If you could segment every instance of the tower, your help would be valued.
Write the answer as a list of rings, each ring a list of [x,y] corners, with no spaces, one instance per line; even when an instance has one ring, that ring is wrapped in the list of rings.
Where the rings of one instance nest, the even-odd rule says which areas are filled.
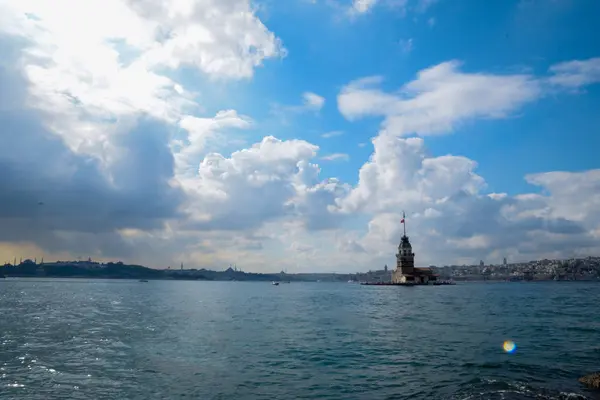
[[[410,275],[414,273],[414,259],[415,255],[412,251],[412,247],[410,243],[409,238],[405,235],[403,235],[400,242],[396,256],[397,260],[397,265],[396,269],[403,275]]]
[[[415,255],[412,250],[412,246],[406,233],[405,215],[403,211],[403,217],[401,221],[403,225],[403,235],[401,238],[396,257],[397,261],[396,268],[392,275],[392,283],[400,283],[413,280],[415,271],[414,266],[414,259]]]

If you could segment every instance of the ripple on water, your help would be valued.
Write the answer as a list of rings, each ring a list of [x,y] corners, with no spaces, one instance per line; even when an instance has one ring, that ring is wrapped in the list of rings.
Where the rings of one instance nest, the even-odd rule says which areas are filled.
[[[424,399],[582,399],[590,395],[575,381],[579,375],[597,369],[600,313],[595,305],[600,299],[598,287],[585,284],[474,284],[451,287],[405,289],[336,284],[289,284],[274,290],[264,283],[153,282],[151,286],[125,281],[94,281],[12,280],[3,284],[0,294],[0,394],[9,399],[113,399],[117,398],[154,399],[183,397],[209,399]],[[509,338],[519,345],[516,354],[504,354],[501,343]]]

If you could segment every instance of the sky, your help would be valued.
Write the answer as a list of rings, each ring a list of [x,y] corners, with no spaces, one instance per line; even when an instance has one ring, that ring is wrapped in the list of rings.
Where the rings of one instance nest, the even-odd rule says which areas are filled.
[[[600,18],[600,2],[591,0],[239,0],[58,0],[0,0],[0,262],[22,258],[119,260],[159,268],[181,265],[222,270],[233,264],[248,272],[356,272],[393,267],[404,215],[418,266],[509,262],[600,255],[600,51],[595,24]]]

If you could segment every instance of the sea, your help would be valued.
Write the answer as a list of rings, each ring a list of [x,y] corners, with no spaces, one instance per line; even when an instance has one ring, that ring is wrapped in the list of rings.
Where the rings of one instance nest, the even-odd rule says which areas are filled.
[[[275,286],[268,282],[215,282],[42,279],[0,279],[0,399],[236,399],[576,399],[600,399],[599,395],[582,387],[577,380],[582,375],[600,370],[600,284],[580,282],[466,283],[453,286],[422,287],[364,286],[348,283],[293,283]],[[503,350],[504,341],[513,341],[517,347],[511,354]]]

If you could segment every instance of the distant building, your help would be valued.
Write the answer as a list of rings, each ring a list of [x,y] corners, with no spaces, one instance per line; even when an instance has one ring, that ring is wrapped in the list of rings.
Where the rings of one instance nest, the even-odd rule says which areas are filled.
[[[483,260],[480,260],[480,267],[484,267],[484,265],[485,265]]]
[[[414,259],[415,255],[412,251],[412,247],[406,232],[405,216],[403,212],[403,218],[401,222],[404,226],[404,233],[398,247],[398,253],[396,254],[397,262],[396,270],[392,274],[392,283],[408,283],[425,284],[431,281],[435,281],[437,277],[430,268],[414,268]]]
[[[503,265],[507,266],[505,265],[507,265],[507,260],[505,256],[503,259]]]
[[[388,270],[388,268],[387,263],[384,267],[384,271],[387,272]]]

